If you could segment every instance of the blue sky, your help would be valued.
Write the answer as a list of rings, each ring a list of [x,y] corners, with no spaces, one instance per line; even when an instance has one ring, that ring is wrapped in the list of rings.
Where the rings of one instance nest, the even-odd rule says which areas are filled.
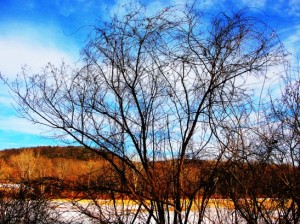
[[[73,64],[78,62],[79,54],[80,49],[84,46],[85,39],[92,25],[96,25],[98,21],[109,20],[109,16],[115,13],[121,13],[119,6],[126,4],[127,0],[112,1],[106,0],[69,0],[0,0],[0,72],[8,78],[13,79],[21,70],[22,66],[27,65],[33,73],[39,72],[43,66],[50,62],[58,64],[64,61],[69,64]],[[221,11],[228,12],[241,9],[246,9],[248,13],[253,15],[267,22],[270,26],[276,30],[285,46],[295,57],[300,57],[300,0],[199,0],[196,5],[206,13],[215,13]],[[45,138],[45,128],[34,125],[23,119],[19,118],[13,108],[12,104],[14,103],[6,87],[0,84],[0,149],[13,148],[42,145],[57,145],[62,143],[56,140]],[[142,1],[148,8],[150,12],[175,4],[182,4],[186,1],[180,0],[174,1]]]

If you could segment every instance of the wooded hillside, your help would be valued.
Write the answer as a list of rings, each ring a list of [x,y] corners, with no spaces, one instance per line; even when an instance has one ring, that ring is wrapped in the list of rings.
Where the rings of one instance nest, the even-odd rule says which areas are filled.
[[[104,161],[100,159],[97,155],[87,151],[81,147],[60,147],[42,146],[44,147],[25,148],[4,150],[0,152],[0,178],[2,183],[20,183],[26,181],[35,181],[45,179],[55,179],[61,182],[68,182],[72,183],[79,182],[85,182],[88,184],[91,179],[95,179],[99,174],[105,165]]]
[[[82,197],[91,197],[92,195],[98,197],[106,197],[111,190],[127,195],[128,191],[120,181],[122,180],[112,166],[98,155],[81,147],[59,147],[44,146],[42,147],[12,149],[0,151],[0,179],[1,183],[34,183],[37,185],[43,185],[43,191],[53,197],[67,197],[76,195]],[[237,194],[246,198],[250,197],[252,193],[260,197],[274,197],[283,196],[289,193],[289,186],[286,182],[292,182],[294,172],[300,172],[293,170],[288,164],[279,164],[281,165],[253,162],[249,163],[233,161],[229,162],[194,160],[187,160],[184,167],[183,184],[183,189],[184,197],[189,197],[199,188],[205,186],[210,189],[207,191],[214,197],[228,198],[233,197]],[[176,161],[158,161],[152,164],[152,173],[156,176],[155,181],[161,196],[168,198],[174,193],[169,186],[174,182],[173,175],[168,175],[169,171]],[[125,170],[124,175],[132,178],[132,186],[135,192],[143,192],[146,196],[150,191],[149,186],[133,173],[125,168],[123,163],[119,162],[119,168]],[[219,163],[218,168],[214,167]],[[203,196],[200,191],[199,196]]]

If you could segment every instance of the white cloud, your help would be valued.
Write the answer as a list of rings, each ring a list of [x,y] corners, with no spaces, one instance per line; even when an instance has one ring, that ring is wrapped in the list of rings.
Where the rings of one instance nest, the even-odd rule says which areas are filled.
[[[79,47],[76,46],[69,37],[64,35],[64,34],[54,27],[48,26],[33,26],[29,24],[11,23],[7,23],[4,25],[0,23],[0,73],[11,80],[20,72],[23,65],[28,65],[33,74],[39,72],[49,62],[59,65],[64,61],[68,64],[73,65],[78,59],[78,55]],[[33,135],[39,136],[45,133],[45,128],[39,125],[35,125],[26,120],[14,116],[15,113],[11,105],[14,102],[12,98],[8,93],[8,88],[1,83],[0,86],[0,106],[1,110],[0,115],[0,130]]]
[[[25,64],[32,68],[33,71],[36,72],[40,71],[41,68],[49,62],[56,64],[62,63],[62,60],[71,61],[69,55],[62,51],[44,46],[38,45],[34,43],[28,43],[28,42],[12,38],[7,39],[0,39],[0,47],[1,51],[0,56],[0,69],[2,74],[9,77],[14,76],[21,70],[21,66],[25,65]]]
[[[285,31],[288,35],[283,41],[284,45],[287,49],[293,56],[297,60],[299,60],[300,54],[300,25],[293,27]]]
[[[4,107],[6,108],[11,107],[12,103],[13,103],[13,99],[10,96],[9,92],[9,88],[3,84],[1,82],[0,84],[0,90],[1,88],[0,97],[0,106],[2,110],[1,109],[1,113],[4,109]]]
[[[289,14],[292,15],[296,16],[300,16],[300,4],[299,0],[290,0],[288,5],[289,7]]]
[[[67,63],[73,64],[76,60],[75,54],[78,50],[63,34],[59,35],[55,29],[44,28],[40,27],[34,28],[28,25],[16,24],[10,24],[5,27],[1,27],[0,44],[0,71],[2,75],[9,77],[13,77],[22,70],[20,66],[27,65],[31,68],[33,72],[38,72],[49,62],[60,65],[63,60]]]
[[[41,135],[42,132],[45,132],[45,128],[41,127],[42,126],[35,125],[28,121],[28,120],[13,116],[8,116],[4,117],[0,117],[0,130],[7,131],[11,131],[15,132],[22,133],[37,135]]]
[[[298,0],[276,0],[278,1],[273,1],[271,5],[269,1],[269,3],[268,6],[278,14],[281,15],[286,18],[289,16],[300,16],[300,1]]]

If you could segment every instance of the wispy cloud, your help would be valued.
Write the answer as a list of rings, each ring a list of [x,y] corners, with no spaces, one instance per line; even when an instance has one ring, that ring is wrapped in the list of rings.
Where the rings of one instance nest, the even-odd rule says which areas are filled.
[[[60,64],[63,60],[68,63],[72,63],[76,61],[76,56],[77,49],[72,46],[67,46],[72,44],[68,43],[67,37],[58,41],[54,29],[52,33],[47,29],[36,27],[34,28],[28,25],[12,23],[6,27],[0,36],[0,73],[6,76],[12,77],[19,73],[22,65],[28,65],[34,72],[38,72],[49,62],[56,64]],[[66,45],[61,46],[64,41]]]
[[[4,117],[0,116],[0,130],[11,131],[25,134],[40,135],[42,135],[40,134],[47,131],[45,128],[38,125],[34,125],[34,124],[30,122],[25,119],[22,119],[15,116],[6,116]]]
[[[298,25],[291,28],[284,32],[286,33],[285,36],[286,36],[285,39],[283,39],[284,44],[287,49],[292,55],[295,59],[296,57],[298,61],[299,60],[300,54],[300,25]]]
[[[72,38],[67,36],[60,30],[56,27],[48,24],[43,27],[42,25],[24,23],[14,21],[0,24],[0,73],[9,79],[13,79],[20,72],[23,65],[29,65],[31,73],[38,73],[49,62],[59,65],[64,61],[68,64],[73,64],[78,60],[79,52],[79,47],[74,44]],[[14,147],[18,147],[40,143],[45,144],[52,141],[40,137],[45,134],[45,128],[38,125],[35,125],[24,119],[17,117],[12,106],[14,101],[8,92],[8,88],[1,83],[0,86],[1,91],[0,94],[0,134],[1,132],[0,140],[1,144],[0,149]]]
[[[54,4],[55,6],[55,11],[56,11],[62,15],[65,16],[69,16],[76,13],[77,14],[82,14],[93,11],[97,12],[101,7],[101,6],[103,3],[97,0],[63,0],[65,1],[57,0],[52,0],[54,1],[50,1],[49,5]],[[84,19],[86,18],[81,18]]]
[[[288,18],[288,16],[300,16],[300,4],[299,0],[279,0],[271,2],[270,0],[269,0],[268,7],[273,10],[276,11],[277,14],[282,16],[283,17]]]
[[[288,13],[291,15],[296,16],[300,16],[300,4],[299,0],[289,0],[288,3],[289,9]]]
[[[267,1],[265,0],[242,0],[241,3],[248,7],[251,7],[261,9],[265,7]]]
[[[35,135],[20,133],[19,132],[5,131],[0,130],[0,150],[5,149],[13,148],[28,147],[46,145],[61,145],[62,143],[57,141],[53,139],[46,138],[39,135]]]

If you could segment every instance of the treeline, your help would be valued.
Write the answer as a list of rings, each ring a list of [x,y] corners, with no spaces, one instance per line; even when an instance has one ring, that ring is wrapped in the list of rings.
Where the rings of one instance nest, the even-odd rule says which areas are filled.
[[[35,187],[42,187],[43,191],[48,190],[49,196],[59,196],[58,185],[60,186],[60,192],[62,189],[63,183],[73,184],[81,182],[88,185],[90,181],[97,179],[103,170],[106,163],[95,154],[87,151],[81,147],[47,147],[40,147],[4,150],[0,152],[0,183],[5,184],[15,184],[24,183],[31,184],[35,182],[37,186]],[[52,189],[56,186],[56,192]]]
[[[46,157],[47,158],[60,158],[71,159],[86,160],[95,159],[99,158],[99,156],[82,147],[78,146],[37,146],[39,147],[20,148],[16,148],[8,149],[0,151],[0,155],[1,159],[5,159],[6,160],[13,156],[18,155],[24,152],[25,151],[32,151],[35,156],[35,157],[42,156]]]
[[[67,197],[104,198],[111,197],[110,192],[118,192],[113,196],[122,195],[132,199],[136,196],[132,192],[145,197],[150,197],[151,193],[150,186],[141,175],[137,175],[128,168],[127,169],[121,161],[115,163],[120,165],[115,167],[95,153],[88,151],[82,147],[45,147],[40,147],[4,150],[0,152],[0,174],[1,184],[27,183],[46,193],[50,197]],[[288,164],[279,164],[254,161],[245,161],[239,160],[233,161],[216,161],[188,159],[185,163],[183,170],[182,190],[184,198],[189,198],[196,194],[200,197],[206,196],[210,198],[228,198],[232,199],[243,198],[279,198],[284,197],[287,199],[294,197],[299,198],[299,182],[300,170]],[[160,197],[166,200],[174,195],[175,190],[172,186],[175,181],[174,176],[172,176],[172,168],[176,165],[177,161],[171,160],[153,162],[151,169]],[[126,178],[131,179],[131,183],[122,183],[122,178],[115,169],[123,170]],[[138,161],[136,165],[138,168]]]

